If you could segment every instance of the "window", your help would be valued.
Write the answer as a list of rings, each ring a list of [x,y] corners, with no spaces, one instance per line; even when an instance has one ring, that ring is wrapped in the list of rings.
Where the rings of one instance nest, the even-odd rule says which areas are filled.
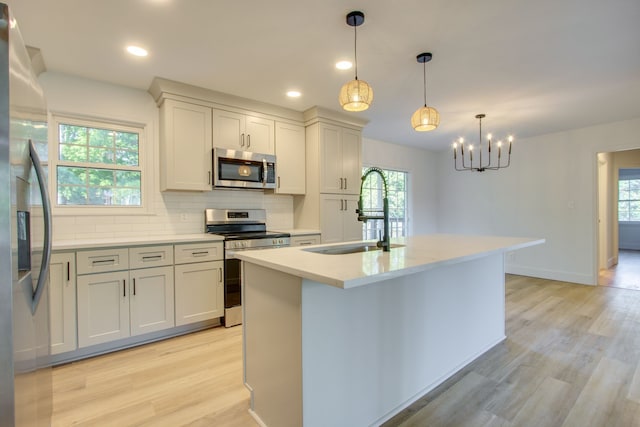
[[[406,172],[389,170],[383,170],[387,180],[388,188],[389,215],[390,237],[402,237],[407,235],[407,203],[408,173]],[[371,174],[367,179],[363,188],[362,196],[363,200],[363,208],[367,210],[377,210],[382,211],[384,193],[382,178],[377,174]],[[363,224],[363,240],[378,239],[382,236],[384,228],[383,221],[379,220],[369,220]],[[368,169],[363,168],[363,173]]]
[[[626,178],[621,176],[619,180],[618,205],[618,221],[640,221],[640,179]]]
[[[57,132],[57,158],[55,164],[55,194],[52,198],[57,201],[58,206],[142,207],[142,180],[141,151],[142,129],[134,127],[92,122],[58,117],[54,124]]]

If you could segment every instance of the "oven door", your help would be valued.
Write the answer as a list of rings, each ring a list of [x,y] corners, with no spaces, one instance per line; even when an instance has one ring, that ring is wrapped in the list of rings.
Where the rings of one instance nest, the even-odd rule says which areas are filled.
[[[275,160],[275,156],[271,155],[218,148],[214,148],[213,153],[214,187],[221,187],[256,188],[256,189],[275,188],[276,165]]]

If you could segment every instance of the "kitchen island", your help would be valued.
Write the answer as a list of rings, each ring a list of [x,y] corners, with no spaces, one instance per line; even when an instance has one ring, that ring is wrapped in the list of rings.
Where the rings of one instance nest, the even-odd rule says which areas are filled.
[[[430,235],[396,239],[390,252],[375,250],[358,252],[357,244],[324,245],[307,248],[290,248],[238,252],[237,257],[243,260],[244,361],[245,383],[251,392],[251,413],[260,424],[266,426],[368,426],[382,423],[505,338],[504,252],[544,243],[542,239],[481,236]]]

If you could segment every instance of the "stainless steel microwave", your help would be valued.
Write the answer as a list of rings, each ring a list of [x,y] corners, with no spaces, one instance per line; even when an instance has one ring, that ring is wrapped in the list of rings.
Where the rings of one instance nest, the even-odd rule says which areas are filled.
[[[213,148],[213,187],[234,188],[263,189],[274,189],[276,185],[276,156],[268,154],[263,154],[245,151],[241,151],[222,148]]]

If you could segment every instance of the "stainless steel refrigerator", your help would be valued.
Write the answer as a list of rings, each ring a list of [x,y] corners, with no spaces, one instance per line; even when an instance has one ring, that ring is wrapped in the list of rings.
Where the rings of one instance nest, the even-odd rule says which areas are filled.
[[[45,172],[38,157],[47,155],[47,112],[42,91],[32,70],[30,58],[7,4],[0,2],[0,282],[0,427],[19,426],[51,426],[51,370],[48,366],[49,352],[48,273],[51,248],[51,219]]]

